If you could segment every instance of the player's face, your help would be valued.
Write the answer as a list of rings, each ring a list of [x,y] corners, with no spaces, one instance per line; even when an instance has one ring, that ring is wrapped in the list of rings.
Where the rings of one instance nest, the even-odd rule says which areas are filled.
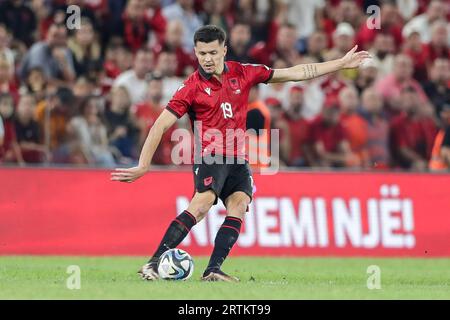
[[[219,74],[223,70],[225,55],[226,57],[227,48],[224,44],[220,44],[218,40],[210,43],[198,42],[195,47],[195,53],[198,60],[199,64],[206,73],[211,74]]]

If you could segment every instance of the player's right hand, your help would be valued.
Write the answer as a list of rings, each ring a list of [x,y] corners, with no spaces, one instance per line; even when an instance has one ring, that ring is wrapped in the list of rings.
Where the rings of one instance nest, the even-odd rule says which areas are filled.
[[[147,169],[143,167],[137,166],[138,167],[134,167],[126,169],[117,168],[114,172],[111,173],[111,181],[116,181],[129,183],[133,182],[143,176],[147,171]]]

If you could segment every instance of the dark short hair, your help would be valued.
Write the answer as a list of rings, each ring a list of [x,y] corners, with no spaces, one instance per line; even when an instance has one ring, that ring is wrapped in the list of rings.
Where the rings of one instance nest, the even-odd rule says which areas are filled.
[[[197,42],[200,42],[209,43],[213,42],[217,40],[219,41],[219,44],[223,44],[226,40],[226,35],[225,31],[221,28],[217,26],[213,25],[207,25],[197,30],[194,36],[194,43],[196,46]]]
[[[55,92],[53,96],[59,99],[61,104],[64,106],[69,107],[73,106],[72,105],[75,101],[75,97],[71,89],[67,87],[58,87],[57,91]]]

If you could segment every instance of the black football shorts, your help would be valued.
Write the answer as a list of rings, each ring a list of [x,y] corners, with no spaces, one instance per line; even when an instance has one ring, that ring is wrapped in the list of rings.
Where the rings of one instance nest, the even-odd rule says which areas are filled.
[[[246,193],[252,200],[253,192],[253,179],[251,169],[247,161],[244,163],[238,163],[235,158],[232,164],[227,164],[223,158],[223,163],[215,163],[211,164],[203,163],[193,165],[195,191],[201,193],[211,190],[217,195],[214,204],[215,206],[218,202],[218,198],[220,198],[224,204],[226,199],[235,192],[240,191]]]

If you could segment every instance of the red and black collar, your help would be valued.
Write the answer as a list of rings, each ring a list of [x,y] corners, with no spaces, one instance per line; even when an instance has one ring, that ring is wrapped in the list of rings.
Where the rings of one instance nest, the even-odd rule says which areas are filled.
[[[203,68],[200,65],[199,68],[199,74],[204,78],[207,80],[210,80],[213,76],[213,74],[209,74],[205,72]],[[224,71],[222,72],[226,73],[229,72],[229,68],[225,62],[224,65]]]

